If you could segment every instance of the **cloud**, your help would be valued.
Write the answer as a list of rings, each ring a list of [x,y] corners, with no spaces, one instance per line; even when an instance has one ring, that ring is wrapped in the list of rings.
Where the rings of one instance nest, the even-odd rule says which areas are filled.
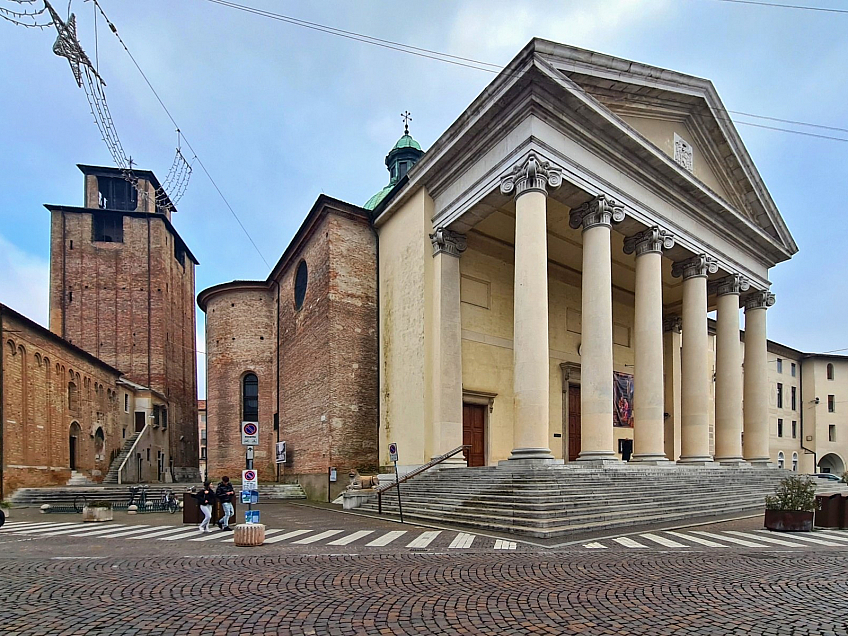
[[[0,273],[0,302],[44,326],[48,326],[49,306],[49,262],[24,251],[17,247],[0,235]]]

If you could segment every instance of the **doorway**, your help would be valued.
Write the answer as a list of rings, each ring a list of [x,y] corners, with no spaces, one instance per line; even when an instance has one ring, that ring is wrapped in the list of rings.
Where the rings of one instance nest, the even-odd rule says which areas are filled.
[[[486,466],[485,451],[486,411],[488,407],[485,405],[463,403],[463,444],[471,447],[463,450],[468,467]]]
[[[580,385],[573,384],[569,384],[568,389],[568,461],[576,461],[580,453],[582,444],[581,429],[581,400]]]
[[[70,427],[69,438],[69,466],[71,470],[78,470],[78,440],[81,435],[81,428],[77,422],[73,422]]]
[[[145,423],[145,412],[139,411],[135,411],[135,432],[138,433],[142,431],[144,427]]]

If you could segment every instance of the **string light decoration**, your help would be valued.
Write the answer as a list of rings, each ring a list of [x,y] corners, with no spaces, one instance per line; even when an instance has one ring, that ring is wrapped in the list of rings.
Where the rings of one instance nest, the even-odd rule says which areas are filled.
[[[0,5],[0,18],[19,26],[42,29],[52,26],[52,21],[42,22],[47,18],[44,15],[47,10],[46,6],[43,6],[39,9],[35,8],[35,3],[39,0],[4,0],[4,2],[19,6],[15,9]],[[31,9],[23,8],[25,7],[32,7]]]

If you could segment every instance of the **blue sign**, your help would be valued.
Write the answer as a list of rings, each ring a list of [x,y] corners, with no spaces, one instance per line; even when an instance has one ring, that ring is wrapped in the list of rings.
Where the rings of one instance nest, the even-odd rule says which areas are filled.
[[[241,504],[258,504],[259,494],[257,490],[241,490]]]
[[[256,510],[249,510],[245,512],[245,524],[256,524],[260,523],[260,511]]]

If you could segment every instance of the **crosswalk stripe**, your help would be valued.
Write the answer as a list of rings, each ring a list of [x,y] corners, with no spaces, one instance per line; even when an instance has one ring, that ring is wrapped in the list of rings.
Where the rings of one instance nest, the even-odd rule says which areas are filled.
[[[310,529],[304,529],[302,530],[296,530],[288,532],[282,535],[276,536],[266,540],[265,543],[274,543],[282,541],[286,539],[291,538],[302,535],[313,531]]]
[[[110,524],[110,527],[92,527],[90,523],[88,528],[83,531],[79,529],[72,531],[64,531],[61,533],[54,533],[57,534],[67,534],[74,537],[82,537],[95,536],[99,538],[103,535],[109,533],[114,532],[120,529],[125,529],[124,524]],[[46,535],[50,537],[54,535]]]
[[[340,546],[347,545],[355,541],[373,533],[375,531],[367,530],[361,530],[335,540],[328,543],[327,545]]]
[[[57,524],[52,527],[44,527],[25,529],[18,531],[17,534],[35,534],[46,531],[54,530],[77,528],[84,527],[84,523],[66,523],[64,524]]]
[[[736,531],[724,531],[728,534],[741,537],[744,539],[752,539],[768,543],[790,547],[807,547],[802,544],[792,542],[776,538],[770,536],[758,535],[751,533]]]
[[[826,535],[828,539],[832,539],[834,540],[848,542],[848,534],[843,531],[831,530],[821,530],[815,532],[818,534]]]
[[[799,540],[815,544],[828,546],[843,547],[848,547],[843,543],[841,543],[830,541],[820,538],[808,536],[802,533],[796,533],[791,537],[795,540]]]
[[[232,537],[232,532],[227,532],[225,533],[220,531],[207,534],[205,533],[201,535],[194,538],[189,539],[189,541],[209,541],[217,539],[221,539],[222,540],[228,537]],[[195,534],[199,534],[196,528],[195,529]],[[268,535],[270,531],[266,530],[266,535]]]
[[[122,538],[130,536],[128,535],[136,534],[144,532],[149,532],[157,528],[153,527],[144,525],[145,526],[136,526],[131,529],[125,528],[117,532],[109,534],[102,535],[103,538]]]
[[[390,531],[378,538],[366,544],[366,547],[379,547],[387,545],[403,535],[406,534],[406,531]]]
[[[153,538],[173,533],[182,532],[186,529],[183,527],[169,527],[166,529],[158,529],[158,530],[136,536],[131,536],[127,539],[133,540],[137,540]]]
[[[441,533],[441,531],[426,531],[421,534],[412,541],[405,547],[409,548],[425,548],[429,546]]]
[[[724,548],[728,546],[699,537],[694,536],[686,534],[679,532],[671,531],[667,531],[667,533],[686,540],[709,547]]]
[[[516,549],[516,543],[508,540],[497,539],[495,542],[494,549],[497,550],[512,550]]]
[[[214,533],[214,534],[193,539],[188,539],[191,541],[202,541],[220,539],[222,543],[234,543],[234,537],[232,532],[228,532],[224,533]],[[266,529],[265,532],[266,542],[274,542],[266,538],[276,533],[283,532],[283,529]]]
[[[593,549],[606,549],[606,546],[604,545],[599,542],[590,542],[592,543],[584,544],[583,546],[584,548]]]
[[[759,543],[755,543],[751,541],[747,541],[737,537],[730,536],[723,534],[718,534],[705,531],[697,531],[693,530],[692,533],[718,540],[729,542],[747,547],[762,548],[767,546]]]
[[[173,541],[178,540],[186,539],[192,536],[196,536],[201,533],[195,528],[184,528],[182,533],[174,533],[166,536],[156,537],[157,540]],[[220,537],[222,533],[214,531],[206,536],[214,537],[216,536]]]
[[[330,537],[334,536],[343,532],[343,530],[327,530],[314,535],[293,542],[293,544],[307,545],[313,543],[317,542]]]
[[[457,535],[449,546],[449,549],[466,549],[470,547],[475,539],[475,535],[461,532],[457,534]]]
[[[646,533],[644,534],[640,534],[640,537],[667,547],[678,548],[686,548],[691,547],[670,539],[651,533]]]
[[[619,537],[611,539],[615,542],[625,547],[632,548],[647,548],[647,546],[641,544],[634,540],[627,537]]]
[[[14,527],[9,524],[5,524],[1,530],[4,532],[18,532],[23,530],[39,528],[48,528],[53,527],[57,528],[65,526],[72,525],[67,523],[43,522],[33,524],[26,522],[19,522]]]

